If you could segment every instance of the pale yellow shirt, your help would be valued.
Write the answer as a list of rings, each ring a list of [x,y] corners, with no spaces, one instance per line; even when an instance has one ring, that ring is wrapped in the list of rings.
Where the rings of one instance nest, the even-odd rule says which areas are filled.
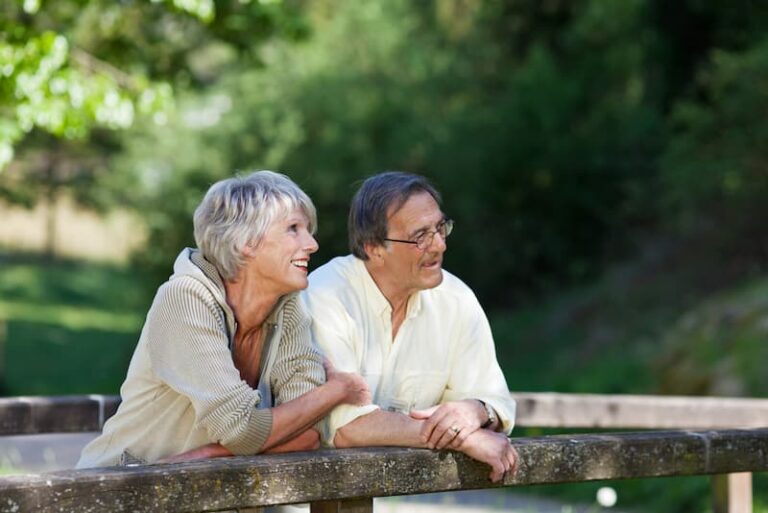
[[[515,413],[515,402],[510,396],[504,376],[497,362],[493,339],[488,321],[474,294],[460,279],[445,271],[443,282],[437,287],[419,292],[410,298],[405,319],[392,341],[391,306],[378,288],[360,259],[351,255],[336,258],[311,273],[309,288],[302,294],[312,318],[312,334],[319,346],[339,370],[358,372],[365,378],[373,394],[374,405],[359,407],[340,405],[327,417],[324,438],[327,443],[332,443],[337,429],[359,417],[379,408],[406,413],[412,409],[419,409],[450,401],[472,398],[482,400],[492,406],[501,420],[504,432],[512,432]]]

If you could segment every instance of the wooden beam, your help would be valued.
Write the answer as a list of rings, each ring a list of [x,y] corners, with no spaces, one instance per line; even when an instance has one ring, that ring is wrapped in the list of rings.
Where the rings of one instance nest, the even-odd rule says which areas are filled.
[[[518,404],[516,425],[524,427],[630,429],[718,429],[768,427],[768,399],[662,396],[569,394],[549,393],[512,393]],[[119,396],[92,395],[87,396],[37,397],[0,398],[0,435],[98,431],[105,420],[114,414],[120,401]]]
[[[712,476],[712,504],[714,513],[752,513],[753,509],[752,492],[752,473],[733,473]]]
[[[373,498],[363,498],[361,499],[338,500],[330,501],[318,501],[310,504],[310,513],[373,513]]]
[[[517,426],[527,427],[631,429],[720,429],[768,427],[768,403],[767,399],[672,396],[612,395],[541,393],[511,393],[517,402]]]
[[[92,396],[19,397],[0,399],[0,436],[23,434],[56,433],[100,431],[103,426],[104,421],[114,414],[120,401],[119,396],[90,395]]]
[[[768,429],[689,432],[655,432],[557,436],[513,439],[522,461],[518,473],[497,485],[488,482],[489,468],[459,453],[402,448],[372,448],[213,459],[186,463],[67,471],[31,476],[11,476],[0,478],[0,512],[13,511],[60,512],[165,511],[170,512],[211,511],[303,502],[328,501],[494,487],[613,479],[768,471]]]

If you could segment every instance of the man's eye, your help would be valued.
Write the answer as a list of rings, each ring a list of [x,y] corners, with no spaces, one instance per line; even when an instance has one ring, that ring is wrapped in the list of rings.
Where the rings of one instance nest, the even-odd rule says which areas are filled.
[[[421,240],[426,236],[427,232],[421,231],[422,232],[418,232],[413,236],[412,240],[417,241],[417,242]]]

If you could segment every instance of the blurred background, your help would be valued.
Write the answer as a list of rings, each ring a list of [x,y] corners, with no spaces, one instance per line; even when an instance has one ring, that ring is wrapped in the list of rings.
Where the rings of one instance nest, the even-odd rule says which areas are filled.
[[[268,168],[285,172],[310,194],[318,207],[320,249],[313,266],[346,252],[346,207],[358,183],[371,174],[392,168],[425,174],[443,191],[445,211],[457,222],[444,265],[474,288],[490,316],[500,361],[512,390],[764,397],[768,391],[768,231],[764,227],[768,206],[768,5],[762,0],[418,0],[314,1],[290,0],[4,0],[0,14],[0,395],[117,394],[148,306],[181,248],[192,244],[191,213],[210,183],[237,172]],[[617,482],[619,505],[650,511],[707,511],[708,478]],[[591,502],[599,483],[518,491]],[[768,511],[768,478],[757,475],[756,510]]]

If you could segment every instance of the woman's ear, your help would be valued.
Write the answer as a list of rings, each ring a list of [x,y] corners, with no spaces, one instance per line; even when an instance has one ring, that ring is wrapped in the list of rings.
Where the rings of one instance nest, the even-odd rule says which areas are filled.
[[[242,250],[242,254],[247,258],[251,258],[255,256],[257,248],[257,244],[253,242],[249,242],[244,246]]]

